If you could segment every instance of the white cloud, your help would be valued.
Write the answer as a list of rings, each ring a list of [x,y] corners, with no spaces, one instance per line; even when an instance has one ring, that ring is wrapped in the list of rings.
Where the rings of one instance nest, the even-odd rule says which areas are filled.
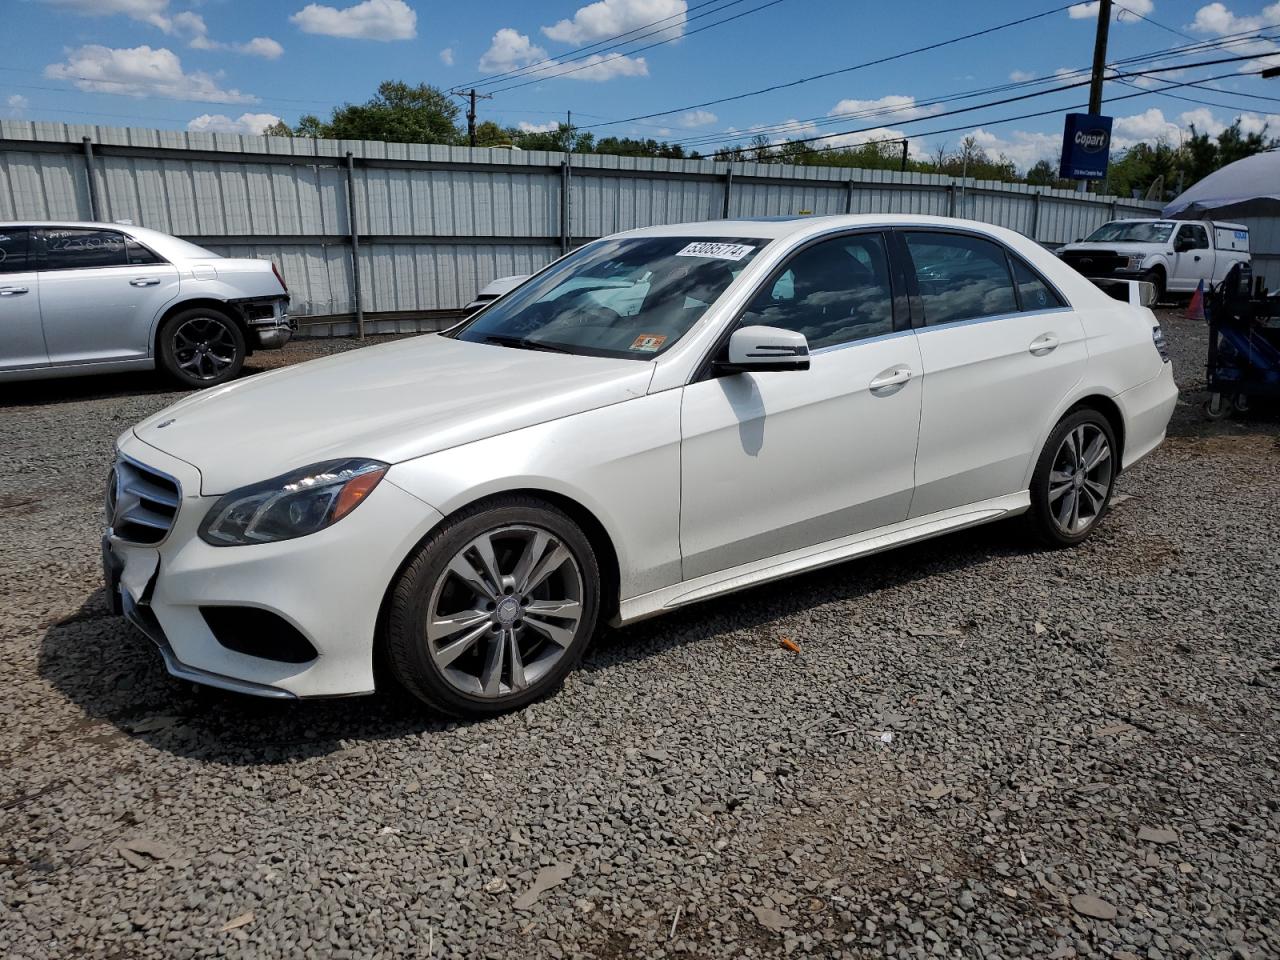
[[[211,39],[208,34],[208,28],[202,16],[192,11],[183,11],[171,16],[167,13],[169,0],[45,0],[48,4],[86,16],[125,15],[135,20],[155,26],[166,34],[185,38],[191,48],[203,50],[223,50],[275,60],[284,53],[283,47],[276,41],[267,37],[256,37],[244,43],[221,42]]]
[[[291,16],[290,20],[305,32],[337,37],[387,41],[413,39],[416,35],[417,14],[402,0],[365,0],[355,5],[341,9],[312,2]]]
[[[21,117],[25,112],[29,104],[28,100],[25,96],[18,94],[12,94],[6,100],[6,104],[9,116],[16,118]]]
[[[842,99],[827,114],[832,117],[863,118],[891,115],[897,122],[932,115],[941,109],[936,106],[917,106],[913,96],[903,95],[888,95],[874,100],[858,99]]]
[[[622,76],[648,76],[647,61],[642,57],[630,57],[617,53],[601,55],[594,54],[580,61],[563,65],[563,69],[551,72],[549,76],[564,76],[568,79],[593,82],[601,82]]]
[[[234,89],[222,89],[214,76],[203,72],[185,72],[177,55],[167,48],[154,49],[146,45],[125,49],[110,48],[99,45],[87,45],[67,52],[67,61],[45,66],[44,77],[71,81],[81,91],[120,94],[140,97],[157,96],[181,100],[224,103],[240,103],[255,102],[257,98]]]
[[[688,6],[686,0],[600,0],[577,10],[572,19],[564,19],[551,26],[541,27],[542,33],[551,40],[572,44],[581,44],[629,32],[651,24],[658,24],[651,30],[643,30],[647,43],[683,36]]]
[[[1029,72],[1021,70],[1014,70],[1009,75],[1009,80],[1015,82],[1021,83],[1035,79],[1037,75],[1033,72]]]
[[[536,124],[526,121],[519,121],[518,128],[521,132],[528,133],[536,133],[555,132],[558,128],[558,122],[552,121],[540,124]]]
[[[1257,16],[1238,16],[1220,2],[1214,2],[1200,8],[1189,28],[1198,32],[1219,36],[1256,31],[1268,26],[1280,25],[1280,2],[1276,2],[1264,8]],[[1252,72],[1267,66],[1280,65],[1280,44],[1269,40],[1242,39],[1238,42],[1232,42],[1227,52],[1231,54],[1258,56],[1257,60],[1243,62],[1240,68],[1241,72]]]
[[[455,61],[454,50],[450,47],[441,50],[438,55],[441,62],[447,66],[453,66]]]
[[[977,145],[992,158],[1006,157],[1014,163],[1017,168],[1024,171],[1040,160],[1045,159],[1056,162],[1061,153],[1061,134],[1020,131],[1013,131],[1002,137],[982,128],[978,128],[965,135],[973,137]]]
[[[552,79],[563,76],[573,80],[599,82],[622,76],[648,76],[648,68],[644,57],[628,57],[620,53],[596,54],[568,63],[561,63],[548,57],[545,49],[531,42],[529,37],[510,27],[504,27],[495,32],[490,45],[479,61],[479,68],[487,72],[500,73],[519,69],[536,62],[540,65],[524,76],[539,79]]]
[[[694,128],[714,124],[719,121],[717,115],[709,111],[699,109],[685,112],[675,119],[679,126],[686,128]]]
[[[152,24],[167,32],[172,30],[171,22],[167,14],[168,0],[45,0],[49,5],[71,11],[80,15],[91,16],[125,15],[135,20]]]
[[[1280,22],[1280,3],[1274,3],[1255,16],[1239,16],[1230,11],[1222,2],[1213,2],[1199,9],[1190,28],[1199,32],[1222,35],[1254,31]]]
[[[245,113],[235,120],[223,114],[210,114],[206,113],[192,119],[187,125],[187,130],[194,132],[212,132],[261,135],[265,129],[281,121],[281,117],[268,113]]]
[[[1136,22],[1139,16],[1149,16],[1154,10],[1154,0],[1124,0],[1124,5],[1114,4],[1112,10],[1112,21],[1117,22]],[[1098,12],[1100,5],[1096,0],[1092,2],[1073,4],[1068,10],[1069,16],[1074,19],[1097,19]]]
[[[503,27],[494,34],[490,46],[482,56],[479,62],[480,69],[495,72],[503,72],[525,66],[546,56],[546,51],[530,41],[529,37],[510,27]]]

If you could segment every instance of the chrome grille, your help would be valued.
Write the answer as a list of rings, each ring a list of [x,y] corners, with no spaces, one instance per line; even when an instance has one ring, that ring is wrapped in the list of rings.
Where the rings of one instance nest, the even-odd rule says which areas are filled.
[[[108,485],[106,502],[107,520],[113,534],[119,539],[141,544],[154,545],[164,540],[172,526],[180,504],[180,489],[177,481],[166,475],[122,457],[114,465]]]

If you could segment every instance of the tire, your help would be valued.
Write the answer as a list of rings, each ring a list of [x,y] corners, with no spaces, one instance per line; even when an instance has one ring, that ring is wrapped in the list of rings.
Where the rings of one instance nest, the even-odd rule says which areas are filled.
[[[1232,398],[1216,392],[1211,394],[1204,404],[1205,416],[1212,421],[1218,421],[1230,418],[1235,411],[1235,406]]]
[[[462,510],[435,529],[403,570],[391,593],[384,640],[392,674],[402,687],[434,710],[455,717],[485,717],[519,709],[554,692],[579,662],[596,625],[600,604],[601,578],[595,553],[587,537],[567,514],[548,503],[530,496],[509,496]]]
[[[1155,297],[1152,305],[1155,306],[1162,302],[1166,294],[1166,278],[1163,270],[1153,268],[1147,271],[1143,274],[1141,279],[1147,282],[1152,283],[1155,288]]]
[[[1073,546],[1087,539],[1105,514],[1110,502],[1119,466],[1117,443],[1111,425],[1102,414],[1091,408],[1081,408],[1067,414],[1053,430],[1037,462],[1030,488],[1031,507],[1027,515],[1032,532],[1041,542],[1053,547]],[[1086,455],[1095,450],[1095,443],[1100,439],[1105,446],[1090,454],[1090,460],[1082,464],[1075,448],[1083,443]]]
[[[246,343],[239,325],[229,316],[211,308],[197,307],[177,312],[163,322],[158,335],[158,359],[160,368],[172,380],[188,388],[206,388],[224,383],[239,375],[246,356]]]

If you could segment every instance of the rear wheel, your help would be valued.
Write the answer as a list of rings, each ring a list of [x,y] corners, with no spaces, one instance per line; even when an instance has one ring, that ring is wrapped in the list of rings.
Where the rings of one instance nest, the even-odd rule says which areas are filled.
[[[549,504],[531,497],[512,497],[479,506],[452,517],[433,533],[404,571],[393,591],[387,624],[387,650],[394,675],[409,692],[441,712],[456,716],[486,716],[520,708],[554,691],[577,664],[594,630],[599,607],[600,575],[592,545],[570,517]]]
[[[201,388],[219,385],[239,375],[246,356],[246,344],[239,326],[228,316],[210,308],[198,307],[179,312],[168,318],[161,327],[158,338],[158,358],[161,369],[172,379],[186,387]]]
[[[1071,546],[1087,538],[1105,513],[1110,501],[1119,464],[1114,432],[1106,418],[1094,409],[1080,409],[1063,418],[1050,436],[1038,461],[1031,485],[1031,508],[1028,515],[1034,533],[1044,542],[1053,546]]]

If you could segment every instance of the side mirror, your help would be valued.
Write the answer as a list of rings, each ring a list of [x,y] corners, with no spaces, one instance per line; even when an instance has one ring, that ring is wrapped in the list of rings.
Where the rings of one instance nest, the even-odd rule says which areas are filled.
[[[746,326],[732,332],[728,346],[728,360],[716,363],[717,368],[727,373],[808,370],[810,366],[808,342],[803,334],[780,328],[765,326]]]

